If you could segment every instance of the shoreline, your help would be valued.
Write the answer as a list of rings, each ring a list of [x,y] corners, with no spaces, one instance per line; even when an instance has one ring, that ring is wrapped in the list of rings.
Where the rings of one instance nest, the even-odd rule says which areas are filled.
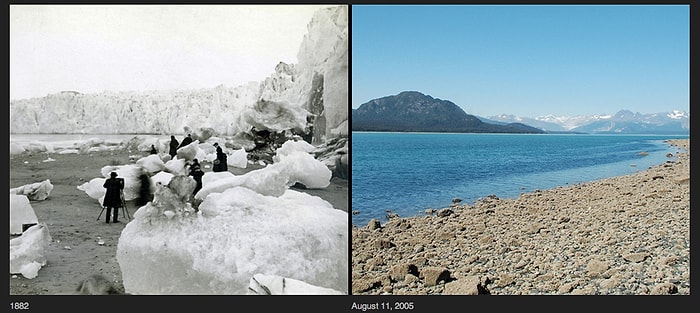
[[[382,225],[376,220],[363,227],[352,226],[352,293],[373,295],[458,294],[690,294],[690,248],[689,244],[690,178],[690,139],[664,140],[670,145],[685,149],[676,159],[636,173],[556,188],[525,193],[514,199],[500,199],[494,196],[483,197],[472,205],[453,204],[430,215],[391,219]]]
[[[410,181],[420,185],[427,184],[414,194],[402,189],[411,188],[408,184],[401,189],[391,188],[392,197],[363,184],[357,195],[352,199],[359,198],[359,204],[352,207],[352,225],[359,227],[366,226],[371,219],[380,220],[382,224],[386,223],[390,216],[411,217],[424,215],[429,211],[449,206],[455,198],[463,204],[471,204],[485,197],[496,195],[500,198],[515,199],[524,193],[567,186],[636,173],[674,159],[682,149],[668,144],[668,140],[685,140],[689,138],[660,135],[656,138],[645,135],[638,137],[626,135],[617,135],[634,141],[638,138],[643,138],[645,145],[625,151],[625,155],[616,152],[612,158],[599,152],[596,162],[589,162],[590,158],[586,156],[586,162],[580,164],[576,161],[568,161],[574,163],[562,164],[564,156],[555,158],[550,161],[542,157],[536,163],[538,170],[519,170],[512,172],[506,172],[497,166],[502,162],[488,162],[489,173],[484,175],[482,169],[475,178],[468,177],[464,174],[471,171],[472,167],[468,167],[448,161],[451,166],[441,166],[429,172],[422,166],[412,172]],[[381,173],[373,173],[364,171],[358,175],[376,180],[378,176],[386,175],[398,183],[409,175],[392,173],[384,167]],[[401,158],[402,170],[408,171],[413,158]],[[531,168],[531,162],[518,162],[521,168]],[[588,137],[609,137],[616,136],[595,134]],[[367,139],[366,142],[376,142],[378,136],[373,140]],[[445,179],[430,178],[445,175]],[[422,159],[429,156],[420,153]],[[367,151],[363,151],[363,155],[369,155]],[[377,184],[387,184],[386,180]],[[371,165],[376,166],[373,160]]]

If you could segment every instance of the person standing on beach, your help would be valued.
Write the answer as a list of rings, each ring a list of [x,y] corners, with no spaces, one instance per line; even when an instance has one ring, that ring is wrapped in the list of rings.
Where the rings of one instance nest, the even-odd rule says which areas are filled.
[[[170,147],[169,152],[169,153],[171,156],[171,158],[174,158],[176,156],[179,143],[176,138],[172,135],[171,134],[171,138],[169,146]]]
[[[106,180],[103,186],[106,190],[105,197],[103,201],[103,205],[107,210],[106,219],[106,223],[110,223],[110,214],[112,213],[112,209],[114,209],[112,223],[118,223],[118,209],[123,206],[122,199],[122,191],[124,188],[124,178],[117,178],[117,172],[111,172],[110,178]]]
[[[158,153],[157,150],[153,144],[152,143],[150,153],[152,154],[156,154]]]

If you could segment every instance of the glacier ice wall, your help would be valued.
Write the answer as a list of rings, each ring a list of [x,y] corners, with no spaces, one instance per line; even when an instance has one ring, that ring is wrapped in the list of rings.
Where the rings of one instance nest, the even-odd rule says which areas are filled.
[[[233,135],[249,131],[251,127],[276,131],[291,129],[303,130],[307,125],[307,115],[314,115],[313,141],[319,143],[331,137],[347,136],[348,98],[348,6],[324,8],[316,12],[307,26],[308,31],[303,40],[298,52],[298,64],[279,63],[269,77],[261,81],[234,87],[222,85],[208,89],[185,90],[125,91],[107,91],[99,93],[84,94],[74,91],[66,91],[39,98],[23,99],[10,101],[10,132],[16,134],[57,133],[111,134],[122,133],[183,134],[193,129],[209,128],[221,135]]]

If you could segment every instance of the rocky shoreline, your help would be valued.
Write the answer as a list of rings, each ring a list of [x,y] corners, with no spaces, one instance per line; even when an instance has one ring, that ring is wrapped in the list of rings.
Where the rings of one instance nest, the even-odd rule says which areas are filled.
[[[633,174],[551,189],[525,193],[516,199],[500,199],[493,195],[480,199],[472,205],[462,205],[456,199],[452,206],[419,217],[393,218],[383,225],[374,219],[365,227],[352,227],[352,295],[555,295],[559,294],[578,295],[690,295],[690,139],[667,140],[670,145],[682,148],[673,160]]]

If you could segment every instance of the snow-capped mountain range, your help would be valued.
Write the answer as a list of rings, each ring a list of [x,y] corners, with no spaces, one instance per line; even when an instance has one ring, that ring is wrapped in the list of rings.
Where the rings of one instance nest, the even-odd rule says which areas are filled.
[[[482,118],[484,122],[499,123],[521,123],[551,132],[609,133],[652,134],[689,134],[690,126],[690,115],[688,111],[675,110],[668,112],[644,114],[627,110],[621,110],[613,115],[606,114],[594,115],[560,116],[546,115],[533,118],[504,114]]]

